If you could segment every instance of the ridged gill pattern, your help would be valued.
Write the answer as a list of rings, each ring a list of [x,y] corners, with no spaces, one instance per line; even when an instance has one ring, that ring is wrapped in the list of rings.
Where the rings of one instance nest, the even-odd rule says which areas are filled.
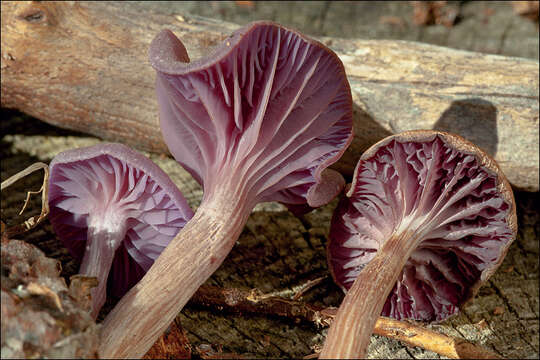
[[[507,221],[511,206],[503,198],[498,188],[496,174],[480,166],[475,156],[461,152],[446,143],[438,136],[431,141],[423,142],[402,142],[394,140],[383,146],[373,156],[362,162],[357,170],[357,182],[350,198],[344,197],[335,213],[332,223],[329,249],[330,263],[336,282],[348,290],[363,267],[374,257],[381,244],[393,234],[412,231],[419,244],[406,264],[384,306],[382,315],[398,319],[407,318],[419,320],[442,320],[456,313],[461,303],[470,297],[470,289],[481,280],[487,272],[502,260],[506,248],[515,236]]]
[[[178,189],[168,180],[166,184],[160,185],[153,177],[158,169],[156,165],[152,164],[152,172],[146,172],[110,154],[97,154],[94,157],[78,160],[57,162],[51,167],[50,192],[49,202],[50,208],[50,218],[56,233],[75,257],[80,261],[83,257],[87,236],[87,227],[92,226],[113,233],[117,231],[125,231],[125,237],[116,252],[108,282],[113,285],[108,288],[115,296],[120,296],[140,279],[171,240],[193,215]],[[141,155],[137,155],[137,161],[152,162]],[[167,177],[160,169],[159,177]],[[131,150],[129,156],[135,156]],[[123,151],[130,150],[124,147]]]
[[[199,182],[204,184],[205,194],[227,183],[236,184],[255,201],[280,201],[286,203],[305,203],[308,191],[320,178],[320,171],[337,160],[348,144],[352,135],[351,95],[342,64],[336,56],[320,44],[308,40],[297,33],[272,24],[258,24],[226,40],[218,56],[199,60],[189,71],[173,74],[158,71],[157,86],[162,131],[166,142],[177,161],[184,165]]]

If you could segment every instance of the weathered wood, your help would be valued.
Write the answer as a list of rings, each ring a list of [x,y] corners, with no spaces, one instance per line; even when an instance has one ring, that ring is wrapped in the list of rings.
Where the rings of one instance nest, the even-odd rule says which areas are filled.
[[[159,132],[157,105],[154,92],[154,72],[147,60],[147,48],[153,36],[167,26],[183,40],[192,59],[198,58],[230,34],[238,25],[185,15],[164,15],[144,10],[136,3],[67,2],[55,3],[24,3],[2,2],[2,63],[1,70],[2,106],[16,108],[51,124],[92,134],[108,140],[120,141],[139,148],[155,152],[168,152]],[[513,185],[521,189],[537,191],[539,186],[538,62],[533,60],[487,55],[404,41],[358,40],[322,38],[321,41],[336,51],[346,66],[355,104],[355,141],[335,168],[350,176],[361,152],[382,137],[405,130],[433,128],[457,133],[472,141],[494,156]]]
[[[201,50],[216,44],[236,27],[204,21],[182,21],[181,17],[173,17],[139,12],[136,3],[125,4],[94,2],[85,3],[79,2],[2,2],[1,7],[2,38],[1,43],[2,106],[17,109],[57,126],[89,133],[105,139],[121,141],[145,150],[157,152],[168,152],[160,133],[154,88],[155,74],[147,59],[148,46],[154,35],[169,25],[185,43],[193,57],[201,56]]]
[[[333,307],[325,308],[307,303],[272,295],[263,294],[255,289],[248,291],[235,288],[231,289],[202,285],[191,299],[190,303],[223,310],[244,313],[268,314],[275,316],[280,316],[298,321],[306,321],[321,326],[328,326],[334,319],[338,309]],[[380,316],[374,326],[373,333],[379,335],[398,340],[408,345],[420,347],[450,358],[459,359],[497,359],[501,357],[491,351],[458,338],[449,337],[428,329],[411,321],[400,321],[386,317]]]
[[[266,207],[253,212],[234,249],[217,272],[207,281],[206,285],[249,290],[257,287],[264,293],[289,298],[302,292],[301,301],[323,307],[339,306],[343,295],[341,291],[331,280],[327,269],[325,248],[331,215],[338,201],[334,202],[307,215],[302,222],[276,203],[260,204]],[[538,327],[539,323],[538,241],[540,234],[539,193],[515,192],[518,211],[519,233],[500,268],[467,307],[456,317],[439,324],[429,325],[428,328],[450,336],[462,338],[491,350],[505,358],[537,358],[539,349]],[[218,306],[214,308],[203,308],[192,304],[185,307],[179,317],[186,332],[194,354],[202,354],[201,350],[222,349],[221,358],[230,353],[247,358],[301,358],[316,351],[323,344],[326,329],[285,317],[277,317],[264,314],[232,313]],[[49,162],[60,151],[100,143],[98,139],[55,128],[28,116],[22,116],[14,112],[3,112],[3,132],[0,163],[2,180],[37,161]],[[62,262],[62,275],[67,279],[77,273],[79,265],[56,238],[49,222],[45,221],[40,226],[25,234],[25,241],[36,245],[48,255]],[[42,184],[43,174],[36,172],[12,185],[2,197],[2,220],[9,226],[19,223],[18,213],[28,190],[38,190]],[[438,358],[438,354],[415,347],[408,347],[397,341],[373,335],[367,355],[371,358]],[[197,207],[202,196],[201,188],[173,159],[156,154],[146,153],[150,158],[166,171],[181,189],[192,207]],[[40,196],[33,196],[24,215],[40,214],[41,209]],[[323,281],[306,292],[304,284],[325,276]],[[105,305],[102,316],[115,305],[112,300]]]
[[[99,328],[95,323],[79,300],[89,295],[89,291],[80,286],[67,287],[64,279],[59,276],[62,268],[59,261],[46,257],[44,253],[34,246],[20,240],[8,239],[2,236],[1,245],[1,308],[2,312],[1,323],[1,350],[2,358],[97,358],[99,342]]]

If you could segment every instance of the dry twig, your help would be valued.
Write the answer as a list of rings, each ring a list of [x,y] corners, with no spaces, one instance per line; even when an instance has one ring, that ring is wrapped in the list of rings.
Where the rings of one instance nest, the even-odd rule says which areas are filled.
[[[376,325],[374,333],[383,336],[396,339],[411,346],[418,346],[423,348],[453,359],[500,359],[501,357],[489,350],[471,343],[465,340],[448,336],[408,322],[400,321],[384,317],[380,317]]]
[[[10,238],[18,234],[28,231],[38,225],[49,213],[48,198],[49,169],[47,164],[40,162],[38,162],[33,164],[2,182],[0,186],[2,191],[17,181],[40,169],[44,169],[44,177],[42,187],[37,191],[28,191],[24,204],[19,214],[20,215],[24,212],[29,202],[31,194],[35,194],[42,193],[42,206],[41,213],[38,215],[30,217],[21,224],[13,226],[2,231],[2,238]]]
[[[292,300],[298,300],[308,291],[319,284],[324,280],[328,277],[327,276],[323,276],[309,281],[301,286],[301,287],[292,298]]]
[[[212,286],[201,286],[190,301],[191,304],[240,313],[250,313],[271,315],[289,318],[297,322],[304,321],[314,323],[318,326],[329,326],[337,311],[337,308],[325,308],[303,302],[275,296],[266,296],[255,289],[250,291],[233,288],[223,288]],[[487,349],[473,344],[465,340],[444,335],[411,322],[399,321],[384,317],[379,317],[374,330],[374,334],[398,340],[412,346],[420,347],[446,357],[456,359],[472,358],[481,359],[497,359],[501,357]]]

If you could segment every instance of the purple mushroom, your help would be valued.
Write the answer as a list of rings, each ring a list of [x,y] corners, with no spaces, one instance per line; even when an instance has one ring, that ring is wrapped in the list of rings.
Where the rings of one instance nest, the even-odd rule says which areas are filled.
[[[172,154],[203,186],[204,192],[201,204],[193,218],[171,243],[144,277],[117,305],[104,321],[100,352],[103,357],[140,357],[147,351],[198,288],[220,265],[235,243],[253,207],[262,201],[277,201],[296,206],[304,204],[315,207],[325,204],[341,191],[345,180],[327,167],[338,160],[352,139],[352,98],[343,65],[336,55],[322,44],[271,22],[256,22],[239,29],[209,56],[187,64],[188,56],[182,43],[168,29],[159,33],[150,46],[150,60],[157,73],[157,91],[162,132]]]
[[[57,155],[50,164],[49,202],[50,212],[49,217],[54,230],[73,256],[81,262],[79,273],[90,276],[96,276],[99,282],[98,286],[92,290],[92,316],[96,318],[106,298],[107,291],[114,296],[120,297],[140,279],[171,240],[194,214],[179,190],[167,175],[148,158],[121,144],[101,144],[94,146],[65,151]]]
[[[441,132],[420,130],[408,132],[388,137],[375,144],[363,154],[356,167],[351,188],[340,202],[332,220],[328,250],[329,266],[336,282],[348,291],[328,334],[321,358],[346,358],[363,357],[378,315],[427,321],[440,321],[457,313],[459,307],[472,298],[501,263],[516,234],[517,226],[514,199],[511,187],[494,160],[474,145],[459,136]]]

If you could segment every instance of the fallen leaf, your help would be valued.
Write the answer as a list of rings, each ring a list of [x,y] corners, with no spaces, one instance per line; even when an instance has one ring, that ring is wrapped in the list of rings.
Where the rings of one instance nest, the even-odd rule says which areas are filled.
[[[34,282],[30,282],[27,286],[27,291],[32,295],[44,296],[45,297],[50,299],[59,310],[63,312],[63,308],[61,302],[61,301],[58,295],[46,286]]]
[[[71,276],[70,279],[69,293],[79,304],[82,308],[89,312],[90,312],[92,304],[91,299],[91,289],[98,285],[98,281],[96,277],[91,277],[78,274],[77,275]]]
[[[459,16],[459,7],[453,5],[449,5],[447,1],[412,1],[410,2],[413,7],[413,22],[417,25],[426,25],[441,24],[447,27],[452,27],[456,22]]]

